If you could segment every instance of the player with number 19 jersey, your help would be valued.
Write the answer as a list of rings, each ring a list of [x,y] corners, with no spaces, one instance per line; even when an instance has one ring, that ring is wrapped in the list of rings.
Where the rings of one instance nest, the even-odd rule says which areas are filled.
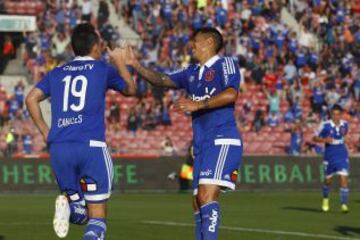
[[[49,144],[56,142],[89,142],[89,140],[105,141],[105,125],[104,121],[105,99],[105,93],[109,88],[118,91],[123,90],[126,84],[119,75],[117,70],[112,66],[102,61],[97,61],[89,57],[77,57],[71,62],[55,69],[47,74],[43,80],[38,83],[36,87],[42,90],[46,96],[51,97],[51,108],[52,116],[51,127],[48,139]]]
[[[126,83],[120,76],[114,67],[102,61],[96,60],[87,56],[85,57],[76,57],[74,60],[51,71],[35,86],[46,95],[50,97],[52,118],[50,131],[47,139],[50,147],[51,163],[61,190],[73,201],[81,200],[83,192],[86,200],[92,202],[99,202],[104,201],[109,198],[111,192],[112,182],[112,161],[105,142],[105,125],[104,116],[106,91],[110,89],[121,91],[125,89]]]

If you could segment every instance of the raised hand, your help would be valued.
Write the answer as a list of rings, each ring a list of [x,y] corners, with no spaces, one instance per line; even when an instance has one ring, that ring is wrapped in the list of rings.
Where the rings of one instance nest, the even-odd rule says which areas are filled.
[[[110,60],[110,62],[117,64],[121,64],[119,65],[125,64],[126,54],[126,49],[124,48],[116,48],[112,50],[109,48],[107,48],[107,50]]]
[[[194,112],[199,110],[200,108],[200,103],[198,102],[193,101],[187,98],[180,98],[175,104],[175,106],[176,110],[181,111],[186,113],[187,112]]]
[[[134,49],[128,44],[125,47],[126,56],[125,60],[127,65],[134,66],[139,63],[136,56]]]

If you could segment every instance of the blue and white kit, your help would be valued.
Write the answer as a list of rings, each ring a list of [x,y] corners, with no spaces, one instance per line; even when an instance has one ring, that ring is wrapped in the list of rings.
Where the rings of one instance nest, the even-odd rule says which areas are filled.
[[[89,57],[76,57],[74,60],[51,71],[35,86],[47,96],[50,97],[52,117],[48,141],[50,148],[51,163],[61,191],[67,194],[69,199],[73,201],[78,201],[84,194],[85,200],[92,202],[99,202],[107,200],[111,193],[113,173],[112,166],[112,161],[105,142],[105,123],[104,119],[105,101],[105,94],[108,89],[112,89],[118,91],[124,90],[126,83],[120,76],[114,67],[102,61],[95,60]]]
[[[322,138],[330,137],[334,139],[333,143],[325,145],[324,160],[324,169],[326,177],[330,177],[336,174],[341,175],[348,176],[349,172],[349,161],[348,152],[345,143],[345,137],[348,132],[348,123],[342,119],[337,127],[332,120],[322,122],[318,130],[318,136]]]
[[[194,175],[193,188],[196,196],[199,184],[214,184],[226,189],[234,190],[237,177],[237,173],[241,163],[243,148],[241,137],[234,118],[234,104],[230,104],[222,107],[194,112],[192,118],[194,153],[195,157],[193,175]],[[171,80],[176,84],[177,88],[185,89],[189,96],[194,101],[200,101],[214,97],[228,88],[233,88],[238,91],[240,84],[240,75],[239,70],[232,58],[215,55],[202,66],[191,64],[186,68],[168,74]]]

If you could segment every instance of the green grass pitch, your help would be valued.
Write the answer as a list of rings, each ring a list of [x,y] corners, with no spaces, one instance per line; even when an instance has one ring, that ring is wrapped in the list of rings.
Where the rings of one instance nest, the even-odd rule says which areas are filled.
[[[220,240],[296,240],[319,239],[360,239],[360,193],[350,193],[350,214],[344,214],[340,213],[338,192],[332,191],[331,210],[328,214],[319,211],[321,199],[320,192],[312,192],[252,193],[244,192],[226,193],[221,196],[222,215],[220,236]],[[140,194],[114,194],[109,202],[108,215],[108,229],[107,240],[193,240],[193,222],[191,206],[191,194],[184,194],[142,193]],[[55,195],[40,195],[34,194],[30,195],[8,195],[2,194],[0,198],[0,240],[53,240],[57,239],[52,229],[52,219]],[[81,240],[83,227],[72,225],[67,240]]]

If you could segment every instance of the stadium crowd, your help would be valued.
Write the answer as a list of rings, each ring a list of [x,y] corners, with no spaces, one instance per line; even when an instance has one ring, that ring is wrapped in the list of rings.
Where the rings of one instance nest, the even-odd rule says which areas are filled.
[[[242,74],[242,90],[236,105],[238,125],[242,132],[245,143],[245,153],[298,154],[319,154],[323,149],[311,140],[320,121],[328,118],[329,109],[337,103],[344,109],[344,118],[350,122],[350,149],[353,153],[360,152],[360,132],[356,127],[360,122],[360,1],[308,0],[289,1],[273,0],[213,0],[151,1],[129,0],[122,8],[120,12],[126,21],[140,37],[142,42],[138,52],[143,64],[164,71],[171,71],[179,66],[184,67],[192,61],[189,44],[192,32],[203,26],[211,26],[220,29],[225,39],[224,54],[237,60]],[[117,29],[108,22],[110,4],[106,1],[100,1],[97,17],[93,16],[93,7],[90,0],[84,0],[82,6],[73,1],[48,1],[44,4],[44,14],[38,15],[39,32],[25,34],[26,54],[23,59],[35,84],[49,70],[73,57],[69,45],[71,28],[81,21],[89,21],[96,26],[107,44],[113,45],[121,38]],[[108,97],[108,130],[116,135],[121,131],[127,130],[131,139],[140,136],[148,136],[151,130],[157,136],[157,130],[170,129],[169,133],[176,135],[186,121],[179,121],[177,115],[172,109],[172,103],[178,99],[183,92],[162,89],[150,86],[138,75],[137,80],[137,99],[127,100],[111,93]],[[280,16],[282,8],[287,8],[302,27],[298,33],[282,21]],[[2,136],[14,129],[12,121],[4,121],[9,125],[8,130],[2,130]],[[121,146],[113,144],[113,151],[118,152]],[[183,139],[172,141],[176,149],[181,149],[176,144]],[[3,119],[11,119],[9,109]],[[166,139],[148,138],[160,142]],[[5,153],[6,145],[2,144],[2,149]],[[7,106],[11,106],[9,98]]]

